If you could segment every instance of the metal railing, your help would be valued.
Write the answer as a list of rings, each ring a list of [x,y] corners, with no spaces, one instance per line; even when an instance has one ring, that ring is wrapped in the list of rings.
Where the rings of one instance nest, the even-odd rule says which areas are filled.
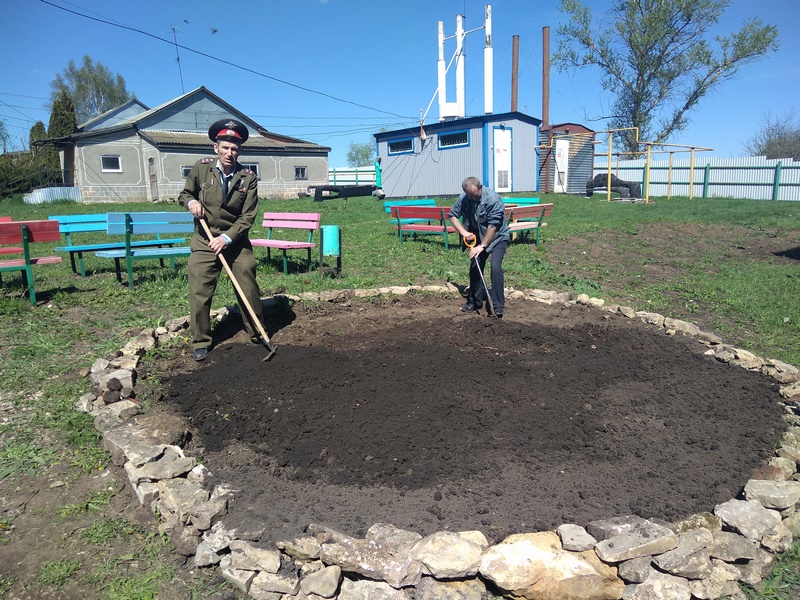
[[[711,158],[704,159],[705,165],[689,165],[687,160],[651,161],[649,167],[643,159],[613,162],[611,172],[622,180],[641,182],[648,195],[657,196],[679,196],[708,198],[719,197],[730,197],[769,200],[800,201],[800,164],[791,159],[774,160],[761,157],[743,157],[726,159]],[[608,169],[607,163],[595,163],[594,175],[606,173]]]

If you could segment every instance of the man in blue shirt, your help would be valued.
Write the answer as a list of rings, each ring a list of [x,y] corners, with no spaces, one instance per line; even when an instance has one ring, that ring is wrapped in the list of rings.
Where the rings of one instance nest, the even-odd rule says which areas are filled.
[[[467,177],[462,184],[462,192],[448,215],[452,223],[468,243],[477,239],[478,243],[469,249],[470,261],[470,286],[466,304],[461,310],[466,313],[476,313],[483,305],[484,300],[491,301],[496,316],[502,318],[504,311],[504,276],[502,265],[509,237],[509,230],[504,210],[504,204],[496,192],[482,186],[481,182],[475,177]],[[491,271],[491,287],[489,291],[490,299],[486,299],[484,286],[481,278],[487,259],[490,259]]]

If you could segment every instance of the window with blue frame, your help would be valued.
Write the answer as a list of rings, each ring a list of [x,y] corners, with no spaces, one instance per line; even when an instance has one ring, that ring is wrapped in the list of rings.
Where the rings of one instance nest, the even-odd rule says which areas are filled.
[[[439,134],[438,139],[438,145],[439,149],[445,149],[449,148],[469,145],[469,130],[464,130],[462,131],[452,132]]]
[[[388,152],[390,155],[394,154],[398,154],[411,153],[413,150],[413,138],[406,138],[398,140],[393,140],[388,142]]]

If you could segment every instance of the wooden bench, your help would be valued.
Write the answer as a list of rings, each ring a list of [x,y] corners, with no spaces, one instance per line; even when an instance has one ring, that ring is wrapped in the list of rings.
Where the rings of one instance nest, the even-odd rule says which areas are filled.
[[[108,230],[108,214],[122,215],[126,213],[101,213],[99,214],[84,214],[49,216],[49,220],[58,220],[60,232],[65,236],[66,245],[54,248],[58,252],[68,252],[69,254],[73,273],[78,273],[79,267],[81,277],[86,277],[83,256],[83,252],[93,252],[109,250],[122,250],[126,247],[124,241],[120,240],[89,244],[77,244],[73,242],[72,234],[79,233],[101,232],[106,234]],[[185,238],[163,239],[157,234],[155,239],[133,241],[130,246],[139,248],[156,247],[171,247],[185,242]]]
[[[434,199],[427,198],[425,199],[401,200],[390,200],[383,203],[385,212],[391,214],[393,206],[412,206],[435,207],[436,203]],[[397,225],[396,219],[390,218],[389,223],[392,225]],[[405,222],[420,222],[423,220],[417,219],[409,219]]]
[[[0,261],[0,283],[2,283],[2,273],[20,271],[23,283],[28,289],[31,305],[36,306],[36,297],[32,267],[36,265],[60,263],[62,259],[58,256],[49,256],[31,257],[30,244],[42,242],[56,242],[60,240],[60,235],[57,223],[45,220],[25,221],[14,222],[15,221],[0,221],[0,245],[7,247],[12,244],[22,244],[21,248],[13,245],[15,252],[18,248],[24,257],[4,260]]]
[[[262,226],[267,229],[267,239],[250,239],[252,246],[267,248],[267,257],[271,260],[271,249],[280,249],[282,253],[284,275],[288,274],[287,250],[307,249],[307,270],[311,269],[311,250],[317,246],[312,240],[314,232],[319,230],[321,213],[304,213],[290,212],[280,213],[264,212]],[[276,230],[304,230],[308,232],[307,240],[286,240],[274,238]]]
[[[165,259],[169,258],[171,267],[175,270],[175,258],[188,256],[192,253],[190,247],[173,245],[166,247],[152,247],[155,242],[163,244],[165,240],[151,240],[150,248],[138,246],[131,236],[142,235],[154,235],[182,233],[187,234],[194,231],[194,216],[186,210],[178,212],[147,212],[125,213],[108,213],[107,234],[112,235],[125,235],[124,248],[95,251],[97,257],[114,259],[117,279],[122,284],[121,261],[125,261],[128,285],[131,290],[134,286],[133,271],[133,261],[148,259],[158,259],[163,267]]]
[[[516,234],[521,232],[536,231],[535,245],[538,249],[541,228],[548,224],[543,220],[552,213],[553,204],[534,204],[532,205],[505,208],[505,213],[512,235],[512,239],[516,239]]]
[[[0,255],[17,254],[23,253],[23,248],[18,246],[0,246]],[[0,223],[11,222],[13,221],[12,217],[6,216],[0,216]]]
[[[419,234],[441,235],[444,239],[445,249],[449,250],[449,234],[458,232],[447,217],[451,207],[402,206],[401,206],[393,206],[391,215],[397,222],[395,228],[398,232],[398,237],[402,243],[404,239],[404,233],[413,237]]]

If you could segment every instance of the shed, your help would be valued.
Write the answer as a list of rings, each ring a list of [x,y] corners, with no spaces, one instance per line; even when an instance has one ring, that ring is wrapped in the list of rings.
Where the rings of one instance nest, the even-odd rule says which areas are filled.
[[[542,141],[539,160],[539,188],[545,193],[553,192],[557,193],[585,195],[587,182],[592,179],[593,173],[595,132],[582,125],[574,123],[563,123],[541,126]]]
[[[376,133],[376,155],[382,159],[382,186],[387,197],[418,197],[460,194],[463,178],[470,176],[478,177],[484,185],[500,193],[537,191],[539,128],[540,120],[520,112],[510,112],[455,119],[419,127]]]

